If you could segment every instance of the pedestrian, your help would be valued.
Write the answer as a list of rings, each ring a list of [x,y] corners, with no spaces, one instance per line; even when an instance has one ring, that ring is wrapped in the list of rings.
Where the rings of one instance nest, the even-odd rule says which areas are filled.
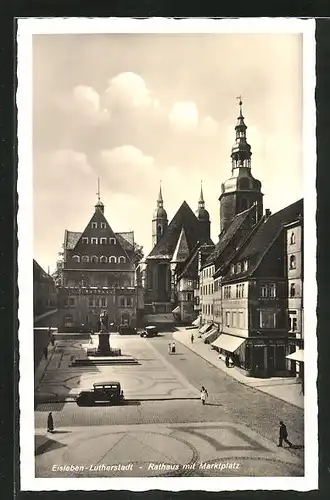
[[[168,353],[171,354],[172,352],[172,345],[170,342],[168,345]]]
[[[47,422],[47,432],[49,432],[53,433],[54,431],[54,425],[52,413],[51,411],[48,415]]]
[[[283,422],[284,421],[280,421],[279,434],[279,442],[278,447],[282,447],[282,445],[283,441],[287,443],[291,449],[292,446],[292,444],[288,439],[288,434],[286,426]]]
[[[51,337],[51,343],[53,347],[55,344],[55,338],[53,334]]]
[[[176,345],[174,341],[172,344],[172,354],[175,354],[176,350]]]
[[[207,404],[206,403],[206,398],[208,397],[208,393],[204,386],[203,385],[200,393],[200,398],[202,402],[203,405]]]
[[[43,354],[44,352],[44,357],[47,361],[48,355],[48,348],[46,345],[44,348]]]
[[[226,367],[229,367],[229,357],[230,356],[226,355],[225,360]]]
[[[191,344],[193,344],[194,340],[194,336],[192,332],[191,337]]]

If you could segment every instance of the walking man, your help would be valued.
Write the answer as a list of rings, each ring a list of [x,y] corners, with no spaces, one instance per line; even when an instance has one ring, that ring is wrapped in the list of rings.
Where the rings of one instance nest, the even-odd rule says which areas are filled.
[[[172,345],[170,342],[168,345],[168,353],[171,354],[172,352]]]
[[[46,345],[44,348],[44,352],[43,350],[45,360],[47,360],[48,356],[48,348]]]
[[[204,386],[203,386],[200,393],[200,398],[202,402],[203,405],[207,404],[206,403],[206,398],[208,397],[208,393]]]
[[[292,444],[288,439],[288,434],[286,426],[283,422],[284,421],[280,421],[279,436],[279,442],[278,447],[282,447],[282,445],[283,441],[287,443],[291,449],[292,446]]]
[[[54,431],[54,424],[52,414],[52,412],[51,411],[48,415],[47,422],[47,432],[49,432],[53,433]]]
[[[193,344],[194,340],[194,336],[192,332],[191,337],[191,344]]]

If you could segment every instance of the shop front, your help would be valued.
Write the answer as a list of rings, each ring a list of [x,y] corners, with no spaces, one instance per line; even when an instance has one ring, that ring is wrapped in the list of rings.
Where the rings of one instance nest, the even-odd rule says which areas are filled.
[[[294,341],[287,338],[266,339],[254,338],[249,338],[246,343],[245,362],[245,368],[250,376],[257,377],[276,377],[294,376],[294,373],[291,367],[288,368],[286,356],[291,352],[295,345]]]

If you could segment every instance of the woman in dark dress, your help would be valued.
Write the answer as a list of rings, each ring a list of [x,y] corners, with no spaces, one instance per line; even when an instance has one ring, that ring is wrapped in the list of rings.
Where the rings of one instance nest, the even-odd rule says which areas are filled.
[[[54,430],[54,425],[53,420],[52,413],[51,411],[48,415],[47,422],[47,432],[53,432]]]

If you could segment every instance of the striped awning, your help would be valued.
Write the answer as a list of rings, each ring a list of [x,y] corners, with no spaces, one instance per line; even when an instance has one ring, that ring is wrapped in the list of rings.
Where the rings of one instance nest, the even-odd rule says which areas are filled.
[[[296,351],[285,357],[288,359],[295,361],[304,362],[304,350],[302,349],[300,349]]]
[[[231,353],[233,353],[244,343],[246,339],[244,338],[225,334],[221,334],[211,345],[220,349],[222,349]]]
[[[210,337],[214,335],[214,337],[217,332],[218,334],[218,327],[213,327],[212,329],[207,332],[206,333],[203,337],[204,341],[207,341]]]
[[[199,333],[203,334],[207,332],[212,326],[212,324],[211,323],[207,323],[205,324],[200,328]]]
[[[201,325],[200,324],[201,319],[199,315],[192,323],[192,325],[197,326]]]
[[[174,314],[179,314],[180,312],[180,307],[178,306],[176,307],[172,310],[173,315]]]

